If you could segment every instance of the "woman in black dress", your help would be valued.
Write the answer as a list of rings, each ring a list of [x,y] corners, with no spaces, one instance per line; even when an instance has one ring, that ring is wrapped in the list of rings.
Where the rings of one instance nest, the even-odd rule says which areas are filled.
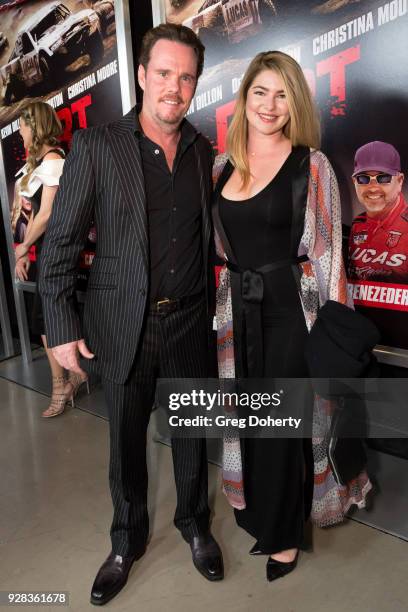
[[[58,146],[58,140],[62,132],[62,126],[53,108],[45,102],[33,102],[25,105],[20,118],[20,133],[27,151],[27,162],[20,172],[21,176],[16,183],[16,197],[31,201],[32,210],[23,241],[15,248],[16,264],[15,274],[21,280],[27,280],[30,261],[28,253],[31,246],[35,245],[37,269],[37,276],[41,260],[41,249],[45,232],[62,171],[65,157],[64,151]],[[55,359],[46,341],[41,299],[36,288],[32,317],[32,331],[41,336],[47,355],[52,375],[52,393],[50,405],[41,415],[46,418],[57,416],[63,412],[68,401],[72,401],[82,381],[72,373],[67,380],[64,370]]]
[[[312,225],[317,212],[308,209],[313,177],[318,180],[317,199],[322,197],[322,211],[326,206],[335,212],[336,229],[329,229],[327,242],[322,241],[322,257],[329,256],[320,277],[313,277],[320,264],[310,267],[308,276],[314,283],[308,295],[313,296],[317,286],[321,296],[326,295],[329,284],[331,299],[346,300],[346,286],[340,258],[332,265],[337,275],[331,275],[330,234],[341,244],[339,203],[335,178],[328,161],[318,149],[320,140],[319,122],[308,86],[299,65],[288,55],[278,52],[259,53],[251,63],[243,78],[227,140],[228,155],[220,156],[215,163],[216,188],[215,193],[214,218],[218,237],[218,252],[227,261],[221,277],[217,300],[218,347],[220,375],[224,377],[255,378],[308,378],[308,371],[304,356],[304,348],[308,332],[306,321],[308,304],[300,299],[295,270],[308,257],[298,255],[301,238],[313,248],[320,228]],[[283,576],[295,568],[302,540],[305,518],[310,512],[313,477],[312,441],[293,438],[245,438],[241,445],[244,503],[237,502],[239,492],[231,475],[236,471],[238,447],[232,453],[227,468],[224,449],[224,473],[230,473],[230,481],[224,480],[224,491],[229,485],[237,523],[257,540],[250,553],[268,555],[267,576],[269,581]],[[294,178],[303,166],[305,178],[295,188],[299,193],[295,194]],[[311,391],[304,401],[311,408],[313,396]],[[224,324],[218,315],[222,307],[225,311]],[[249,290],[255,292],[251,298],[243,294]],[[264,288],[254,297],[260,282]],[[295,212],[295,198],[300,206]]]

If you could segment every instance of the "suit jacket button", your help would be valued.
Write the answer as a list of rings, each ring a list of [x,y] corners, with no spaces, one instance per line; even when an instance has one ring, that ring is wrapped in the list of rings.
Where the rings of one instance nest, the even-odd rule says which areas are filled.
[[[143,287],[139,292],[141,296],[145,296],[146,295],[146,291]]]

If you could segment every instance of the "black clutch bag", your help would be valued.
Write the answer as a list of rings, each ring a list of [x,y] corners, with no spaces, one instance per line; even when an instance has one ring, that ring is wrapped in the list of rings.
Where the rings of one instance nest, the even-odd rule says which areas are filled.
[[[359,377],[374,378],[378,376],[378,365],[371,351],[380,340],[379,331],[371,321],[359,313],[338,302],[328,300],[318,312],[317,318],[306,341],[305,354],[311,378],[355,378]]]

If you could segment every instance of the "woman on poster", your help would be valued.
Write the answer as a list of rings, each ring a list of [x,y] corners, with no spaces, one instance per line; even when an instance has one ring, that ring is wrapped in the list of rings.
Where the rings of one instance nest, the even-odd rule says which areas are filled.
[[[52,211],[53,202],[58,186],[64,163],[65,154],[58,144],[62,129],[61,123],[52,107],[47,103],[39,101],[28,103],[23,109],[20,119],[20,134],[28,154],[26,163],[18,174],[22,175],[16,182],[15,190],[16,198],[29,201],[32,210],[22,242],[16,246],[15,252],[16,262],[15,274],[22,281],[27,280],[30,263],[28,252],[33,244],[36,248],[37,276],[41,262],[41,248],[48,221]],[[68,401],[73,403],[74,397],[83,380],[71,373],[67,380],[63,369],[57,362],[47,346],[41,300],[36,287],[32,316],[32,332],[41,336],[52,374],[52,393],[50,405],[41,415],[46,418],[57,416],[63,412]]]
[[[341,250],[341,214],[337,181],[329,161],[319,149],[320,139],[319,123],[310,91],[300,67],[289,55],[276,51],[257,54],[243,77],[227,139],[227,154],[218,156],[215,163],[216,180],[214,218],[218,253],[226,262],[221,271],[217,297],[217,320],[219,376],[223,378],[307,378],[309,373],[304,354],[305,343],[319,309],[328,299],[349,305]],[[312,446],[311,440],[274,438],[245,438],[241,447],[238,437],[224,440],[224,490],[234,508],[237,523],[256,539],[250,554],[268,554],[267,579],[271,581],[287,574],[295,568],[303,539],[305,518],[310,514],[314,523],[323,526],[340,522],[352,503],[362,507],[371,485],[365,471],[342,487],[335,481],[322,444]],[[313,393],[307,401],[313,404]]]

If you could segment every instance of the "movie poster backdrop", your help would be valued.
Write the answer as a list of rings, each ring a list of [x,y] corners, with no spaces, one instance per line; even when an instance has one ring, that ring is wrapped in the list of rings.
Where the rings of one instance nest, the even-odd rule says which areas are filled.
[[[25,152],[19,132],[19,114],[24,104],[29,100],[45,100],[56,110],[63,126],[62,147],[69,152],[73,132],[77,129],[108,122],[122,116],[122,104],[119,74],[114,0],[87,1],[66,0],[62,2],[46,0],[32,1],[20,1],[1,2],[0,9],[0,82],[1,94],[0,117],[0,131],[3,160],[14,246],[22,241],[31,211],[30,202],[15,197],[16,174],[25,163]],[[96,232],[92,225],[89,229],[88,240],[80,259],[77,289],[84,290],[95,250]],[[36,281],[36,254],[34,245],[29,254],[31,262],[29,281]]]
[[[246,67],[255,54],[261,51],[279,49],[292,55],[301,65],[319,107],[323,129],[322,150],[329,157],[337,175],[341,191],[344,225],[349,229],[353,220],[364,209],[358,202],[351,179],[355,151],[363,144],[377,139],[390,143],[400,152],[403,172],[408,173],[408,0],[386,2],[367,0],[288,1],[256,0],[164,0],[167,21],[187,24],[199,35],[206,47],[205,69],[189,112],[189,120],[211,140],[216,153],[222,153],[225,149],[227,127],[234,110],[234,99]],[[408,349],[408,275],[404,273],[408,262],[407,240],[403,235],[408,232],[408,213],[403,210],[394,223],[390,223],[383,241],[372,246],[366,243],[361,236],[350,242],[350,256],[362,260],[366,268],[364,278],[349,278],[349,287],[357,308],[374,321],[382,332],[381,344]],[[378,268],[381,263],[384,275],[379,281],[369,273],[372,268]]]

